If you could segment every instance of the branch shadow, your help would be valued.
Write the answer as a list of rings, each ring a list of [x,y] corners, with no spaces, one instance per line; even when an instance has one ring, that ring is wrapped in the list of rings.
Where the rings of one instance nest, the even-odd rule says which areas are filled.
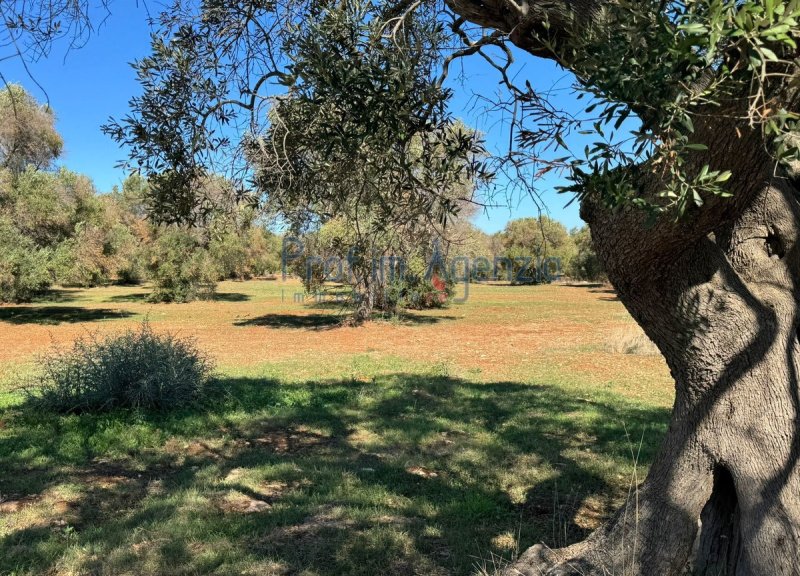
[[[457,378],[400,373],[370,383],[346,380],[292,384],[261,378],[222,379],[218,393],[202,408],[169,415],[125,412],[64,417],[22,413],[9,417],[0,437],[0,492],[8,498],[31,498],[24,514],[30,520],[0,537],[0,573],[21,568],[40,574],[66,566],[82,573],[240,573],[243,569],[336,575],[473,574],[475,559],[499,533],[518,531],[521,546],[539,541],[561,544],[553,539],[553,514],[563,517],[570,539],[586,534],[577,510],[590,495],[610,499],[615,490],[590,461],[575,456],[588,446],[618,462],[629,455],[625,427],[650,426],[654,431],[645,444],[640,464],[649,463],[667,426],[668,410],[634,406],[618,399],[581,400],[553,387],[503,382],[476,383]],[[569,496],[570,506],[554,505],[554,490]],[[58,509],[64,485],[76,494]]]

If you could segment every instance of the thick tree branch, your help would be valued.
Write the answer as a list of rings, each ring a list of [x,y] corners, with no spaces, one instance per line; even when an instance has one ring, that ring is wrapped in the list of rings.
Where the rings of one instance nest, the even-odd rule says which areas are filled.
[[[733,221],[750,203],[772,174],[774,162],[766,150],[760,130],[750,127],[747,122],[747,99],[743,98],[727,102],[724,108],[714,107],[706,115],[698,109],[692,142],[707,146],[709,153],[693,154],[692,166],[686,166],[686,173],[698,172],[706,163],[711,170],[732,171],[735,175],[727,185],[734,198],[715,196],[703,198],[703,205],[679,219],[670,211],[665,212],[653,225],[647,223],[648,215],[638,208],[612,209],[590,193],[583,199],[582,216],[592,225],[594,238],[606,237],[613,246],[609,255],[611,266],[619,266],[620,277],[633,278],[678,257],[682,252],[725,223]],[[571,48],[580,44],[581,40],[603,25],[603,15],[614,2],[607,0],[556,0],[552,1],[504,0],[446,0],[448,6],[463,18],[478,25],[502,31],[518,47],[536,56],[554,60],[567,69],[582,74],[571,67]],[[664,188],[656,170],[650,166],[641,166],[637,187],[640,197],[654,204],[660,204],[659,195]]]
[[[608,0],[547,0],[543,1],[515,0],[445,0],[448,7],[467,20],[484,27],[503,31],[515,45],[537,56],[555,60],[565,65],[563,49],[568,46],[570,38],[576,30],[584,29],[596,21],[603,8],[612,3]]]

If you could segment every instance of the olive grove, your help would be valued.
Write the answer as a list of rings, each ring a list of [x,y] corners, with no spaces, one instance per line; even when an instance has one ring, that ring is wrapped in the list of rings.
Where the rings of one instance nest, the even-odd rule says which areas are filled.
[[[429,1],[205,0],[198,4],[177,2],[162,14],[151,55],[136,63],[144,94],[133,99],[130,116],[110,123],[106,130],[129,150],[134,165],[154,182],[155,208],[167,221],[191,218],[198,204],[192,183],[225,164],[256,203],[325,203],[333,214],[362,201],[379,226],[395,217],[446,222],[458,205],[445,191],[453,181],[489,181],[494,170],[516,171],[525,182],[546,170],[566,170],[603,267],[625,306],[665,357],[675,381],[676,399],[669,431],[648,476],[621,510],[585,541],[557,551],[534,545],[505,570],[507,574],[674,574],[790,575],[800,571],[800,337],[800,219],[797,128],[800,96],[799,1],[459,0]],[[453,132],[446,79],[455,60],[469,56],[489,61],[522,113],[514,116],[516,146],[501,158],[489,158],[478,135]],[[574,75],[576,91],[586,104],[581,117],[567,114],[523,79],[508,75],[510,63],[520,52],[553,61]],[[573,130],[587,132],[595,141],[583,150],[570,150],[566,141]],[[354,168],[371,169],[362,186],[342,185]],[[271,136],[292,125],[292,146]],[[296,162],[313,160],[311,172]],[[293,102],[289,116],[282,103]]]

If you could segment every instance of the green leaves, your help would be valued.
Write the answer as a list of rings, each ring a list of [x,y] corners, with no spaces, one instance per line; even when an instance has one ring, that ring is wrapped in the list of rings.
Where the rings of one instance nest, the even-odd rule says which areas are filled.
[[[60,154],[63,146],[63,141],[55,127],[55,116],[48,106],[40,104],[19,84],[6,84],[0,91],[0,169],[7,168],[14,174],[21,174],[27,167],[42,168],[49,167]]]
[[[475,132],[453,121],[446,108],[452,93],[438,83],[438,50],[443,40],[441,26],[432,15],[422,12],[408,15],[403,34],[396,34],[372,4],[352,0],[327,9],[308,21],[287,44],[288,67],[293,76],[288,95],[277,99],[270,112],[270,126],[266,133],[246,141],[246,156],[256,171],[255,183],[268,203],[299,228],[317,219],[322,221],[343,214],[370,214],[369,226],[386,227],[429,220],[442,225],[455,214],[454,190],[470,198],[474,181],[490,177],[480,160],[486,154]]]
[[[797,141],[789,136],[798,129],[798,113],[780,108],[781,85],[800,84],[796,58],[797,40],[800,35],[800,0],[780,1],[691,0],[679,3],[619,1],[607,10],[602,26],[581,34],[571,46],[571,64],[580,80],[578,90],[592,97],[582,113],[593,118],[579,120],[578,133],[595,137],[595,142],[584,147],[583,156],[573,159],[571,178],[575,184],[566,188],[600,195],[610,205],[638,204],[652,211],[674,210],[679,217],[691,207],[704,206],[709,196],[729,197],[726,185],[732,175],[718,157],[713,171],[707,163],[714,153],[695,124],[721,114],[731,123],[741,122],[741,130],[760,129],[777,159],[785,163],[800,157]],[[639,198],[628,179],[618,175],[643,167],[665,184],[662,194],[656,200]],[[640,128],[620,133],[629,117],[640,122]],[[560,134],[554,139],[560,144],[564,141]]]
[[[447,110],[450,94],[439,82],[444,53],[452,50],[448,14],[438,5],[423,2],[404,14],[393,5],[356,0],[334,3],[206,0],[195,13],[162,14],[163,32],[153,37],[152,54],[135,65],[144,94],[132,101],[133,114],[105,129],[131,151],[132,163],[154,182],[152,207],[169,222],[202,216],[195,185],[222,159],[233,164],[243,186],[296,222],[325,218],[356,203],[374,212],[377,221],[397,221],[397,213],[445,222],[454,209],[446,191],[493,177],[482,161],[486,153],[475,134],[457,131]],[[514,94],[538,126],[516,132],[517,143],[529,149],[514,156],[541,159],[527,150],[540,148],[561,158],[537,164],[536,175],[569,165],[574,185],[587,185],[612,205],[631,204],[658,211],[701,205],[709,195],[725,195],[725,172],[699,171],[712,157],[701,124],[717,113],[730,115],[731,102],[748,102],[746,111],[735,110],[731,117],[763,131],[781,161],[797,157],[797,147],[787,135],[797,127],[798,114],[773,100],[780,82],[798,81],[791,57],[797,47],[800,0],[690,0],[682,2],[618,0],[602,15],[604,21],[559,45],[564,63],[575,72],[586,106],[579,118],[564,118],[529,87]],[[655,200],[638,198],[629,174],[637,167],[646,167],[664,181],[664,194]],[[569,152],[571,129],[591,137],[582,157]]]
[[[700,23],[696,22],[690,22],[692,23],[682,24],[678,26],[678,30],[682,31],[689,35],[701,36],[705,36],[709,33],[709,29],[704,25]]]

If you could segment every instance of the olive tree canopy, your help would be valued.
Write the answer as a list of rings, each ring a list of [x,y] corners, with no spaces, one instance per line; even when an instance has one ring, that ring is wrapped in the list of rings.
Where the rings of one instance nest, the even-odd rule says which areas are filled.
[[[17,175],[30,166],[37,170],[47,168],[61,153],[63,142],[55,127],[55,117],[49,106],[41,105],[19,85],[12,84],[0,90],[0,168],[5,168]]]

